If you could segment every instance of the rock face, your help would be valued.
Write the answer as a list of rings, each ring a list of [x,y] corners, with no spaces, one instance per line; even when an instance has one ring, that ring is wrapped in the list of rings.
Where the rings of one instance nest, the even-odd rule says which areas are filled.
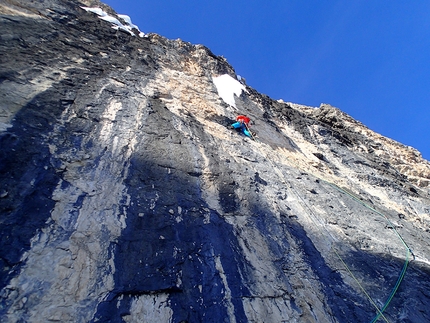
[[[204,46],[169,40],[155,34],[146,35],[110,28],[112,23],[81,7],[97,7],[117,18],[113,10],[97,1],[57,0],[34,1],[6,0],[0,1],[0,149],[0,321],[5,322],[412,322],[430,322],[430,224],[430,164],[415,150],[377,134],[334,107],[325,104],[316,109],[272,99],[237,81],[234,70],[224,58],[215,56]],[[259,134],[256,142],[228,128],[237,114],[247,114],[254,122],[252,128]],[[229,102],[216,82],[221,75],[239,89]]]

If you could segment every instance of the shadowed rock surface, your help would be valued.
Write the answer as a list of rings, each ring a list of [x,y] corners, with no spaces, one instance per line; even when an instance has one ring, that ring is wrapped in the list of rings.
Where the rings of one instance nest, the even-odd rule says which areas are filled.
[[[208,48],[151,34],[141,37],[138,32],[111,28],[112,24],[81,7],[97,7],[116,18],[116,12],[97,1],[55,0],[36,1],[0,0],[0,14],[0,320],[4,322],[372,322],[430,322],[430,165],[416,150],[379,135],[336,108],[324,104],[317,108],[274,100],[243,84],[245,90],[228,105],[221,97],[213,78],[226,74],[236,79],[235,71],[223,57],[215,56]],[[258,136],[256,142],[228,128],[238,114],[250,115]],[[376,307],[384,311],[379,317]]]

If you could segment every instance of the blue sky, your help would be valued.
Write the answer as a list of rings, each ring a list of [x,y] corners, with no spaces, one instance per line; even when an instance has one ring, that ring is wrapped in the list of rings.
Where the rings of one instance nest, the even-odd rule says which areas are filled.
[[[224,56],[240,75],[246,78],[248,85],[272,98],[317,107],[322,103],[327,103],[339,108],[378,133],[418,149],[426,159],[430,159],[430,0],[403,1],[397,0],[371,0],[367,1],[351,0],[290,0],[233,0],[202,1],[198,0],[150,0],[146,1],[126,0],[105,0],[117,13],[128,14],[144,33],[153,32],[171,39],[180,39],[196,44],[203,44],[215,54]]]

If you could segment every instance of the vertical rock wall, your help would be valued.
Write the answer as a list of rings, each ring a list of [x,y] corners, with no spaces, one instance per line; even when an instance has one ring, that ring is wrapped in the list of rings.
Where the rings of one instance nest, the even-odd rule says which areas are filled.
[[[397,232],[416,255],[380,321],[429,322],[429,276],[429,165],[416,151],[376,134],[333,107],[326,105],[317,109],[272,100],[247,86],[232,106],[223,101],[212,78],[224,74],[236,77],[232,66],[206,48],[152,34],[142,38],[117,29],[80,6],[98,6],[115,16],[112,10],[96,1],[55,1],[29,2],[11,0],[0,3],[1,42],[0,47],[0,194],[0,319],[6,322],[358,322],[371,321],[390,297],[408,256]],[[227,128],[239,112],[251,116],[259,138],[255,141]],[[352,199],[348,193],[358,196],[362,203]],[[382,214],[374,213],[365,203]]]

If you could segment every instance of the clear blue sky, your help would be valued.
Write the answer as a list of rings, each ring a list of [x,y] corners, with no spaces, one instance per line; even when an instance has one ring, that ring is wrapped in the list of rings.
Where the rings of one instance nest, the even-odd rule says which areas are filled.
[[[418,149],[426,159],[430,160],[430,0],[371,0],[367,1],[351,0],[267,0],[263,1],[255,0],[205,0],[149,0],[145,1],[129,0],[105,0],[118,14],[128,14],[144,33],[154,32],[170,39],[180,38],[191,43],[206,45],[215,55],[223,55],[239,74],[247,79],[247,84],[272,98],[317,107],[322,103],[327,103],[339,108],[378,133]]]

